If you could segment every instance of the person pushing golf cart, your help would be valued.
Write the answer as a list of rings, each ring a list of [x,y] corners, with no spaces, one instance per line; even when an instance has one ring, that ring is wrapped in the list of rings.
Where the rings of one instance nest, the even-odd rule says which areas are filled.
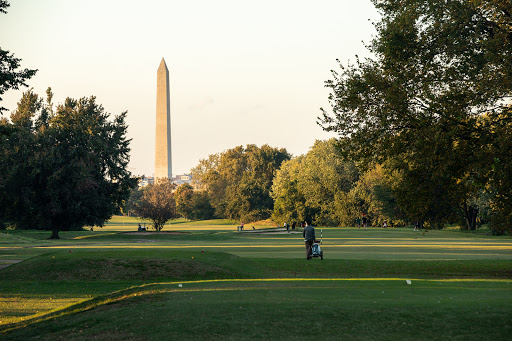
[[[303,235],[305,243],[307,261],[314,257],[320,257],[323,261],[323,252],[320,248],[315,236],[315,230],[311,224],[310,221],[306,221],[305,227],[303,231]]]

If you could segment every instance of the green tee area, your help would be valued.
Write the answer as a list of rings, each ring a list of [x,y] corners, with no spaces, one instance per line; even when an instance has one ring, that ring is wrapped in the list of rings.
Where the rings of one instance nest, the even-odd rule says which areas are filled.
[[[322,228],[324,259],[306,260],[302,234],[263,228],[240,232],[228,221],[174,222],[161,232],[137,232],[138,220],[116,217],[100,230],[61,232],[60,240],[49,240],[49,231],[2,231],[0,237],[0,340],[111,340],[212,339],[221,337],[231,339],[317,339],[382,340],[411,339],[438,340],[450,338],[508,340],[512,332],[512,238],[488,236],[483,232],[467,233],[447,230],[416,232],[409,228],[382,229]]]

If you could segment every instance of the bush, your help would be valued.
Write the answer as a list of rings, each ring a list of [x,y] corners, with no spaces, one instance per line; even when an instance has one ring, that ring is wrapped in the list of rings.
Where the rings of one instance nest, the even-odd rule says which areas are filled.
[[[508,235],[512,235],[512,214],[508,214],[508,215],[497,213],[499,214],[496,214],[491,217],[491,221],[489,225],[489,229],[490,229],[492,235],[496,236],[508,234]]]

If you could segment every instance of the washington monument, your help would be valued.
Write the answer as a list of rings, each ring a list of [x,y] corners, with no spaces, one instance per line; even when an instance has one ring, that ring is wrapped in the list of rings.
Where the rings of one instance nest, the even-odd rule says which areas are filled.
[[[169,73],[164,59],[163,58],[157,71],[157,85],[156,108],[156,123],[155,146],[155,182],[160,178],[165,178],[172,179],[171,134],[170,109],[169,86]]]

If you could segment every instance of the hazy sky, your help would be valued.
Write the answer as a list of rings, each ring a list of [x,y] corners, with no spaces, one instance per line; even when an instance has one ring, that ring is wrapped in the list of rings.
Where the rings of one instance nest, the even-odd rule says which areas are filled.
[[[323,132],[316,122],[320,107],[328,108],[328,89],[324,88],[324,81],[331,78],[330,70],[337,68],[336,57],[345,63],[368,54],[362,42],[368,43],[375,31],[372,22],[379,18],[370,0],[266,0],[250,1],[238,0],[140,1],[122,0],[12,0],[7,14],[0,14],[0,46],[22,60],[22,67],[40,69],[28,83],[41,96],[49,85],[55,94],[54,103],[62,103],[66,97],[78,98],[93,95],[112,115],[128,110],[129,136],[132,140],[130,169],[135,175],[154,174],[154,143],[156,96],[156,72],[163,56],[169,69],[170,80],[173,174],[186,173],[208,155],[241,145],[252,144],[286,148],[293,155],[305,154],[317,139],[325,139],[335,135]],[[13,111],[24,89],[5,93],[2,105]]]

